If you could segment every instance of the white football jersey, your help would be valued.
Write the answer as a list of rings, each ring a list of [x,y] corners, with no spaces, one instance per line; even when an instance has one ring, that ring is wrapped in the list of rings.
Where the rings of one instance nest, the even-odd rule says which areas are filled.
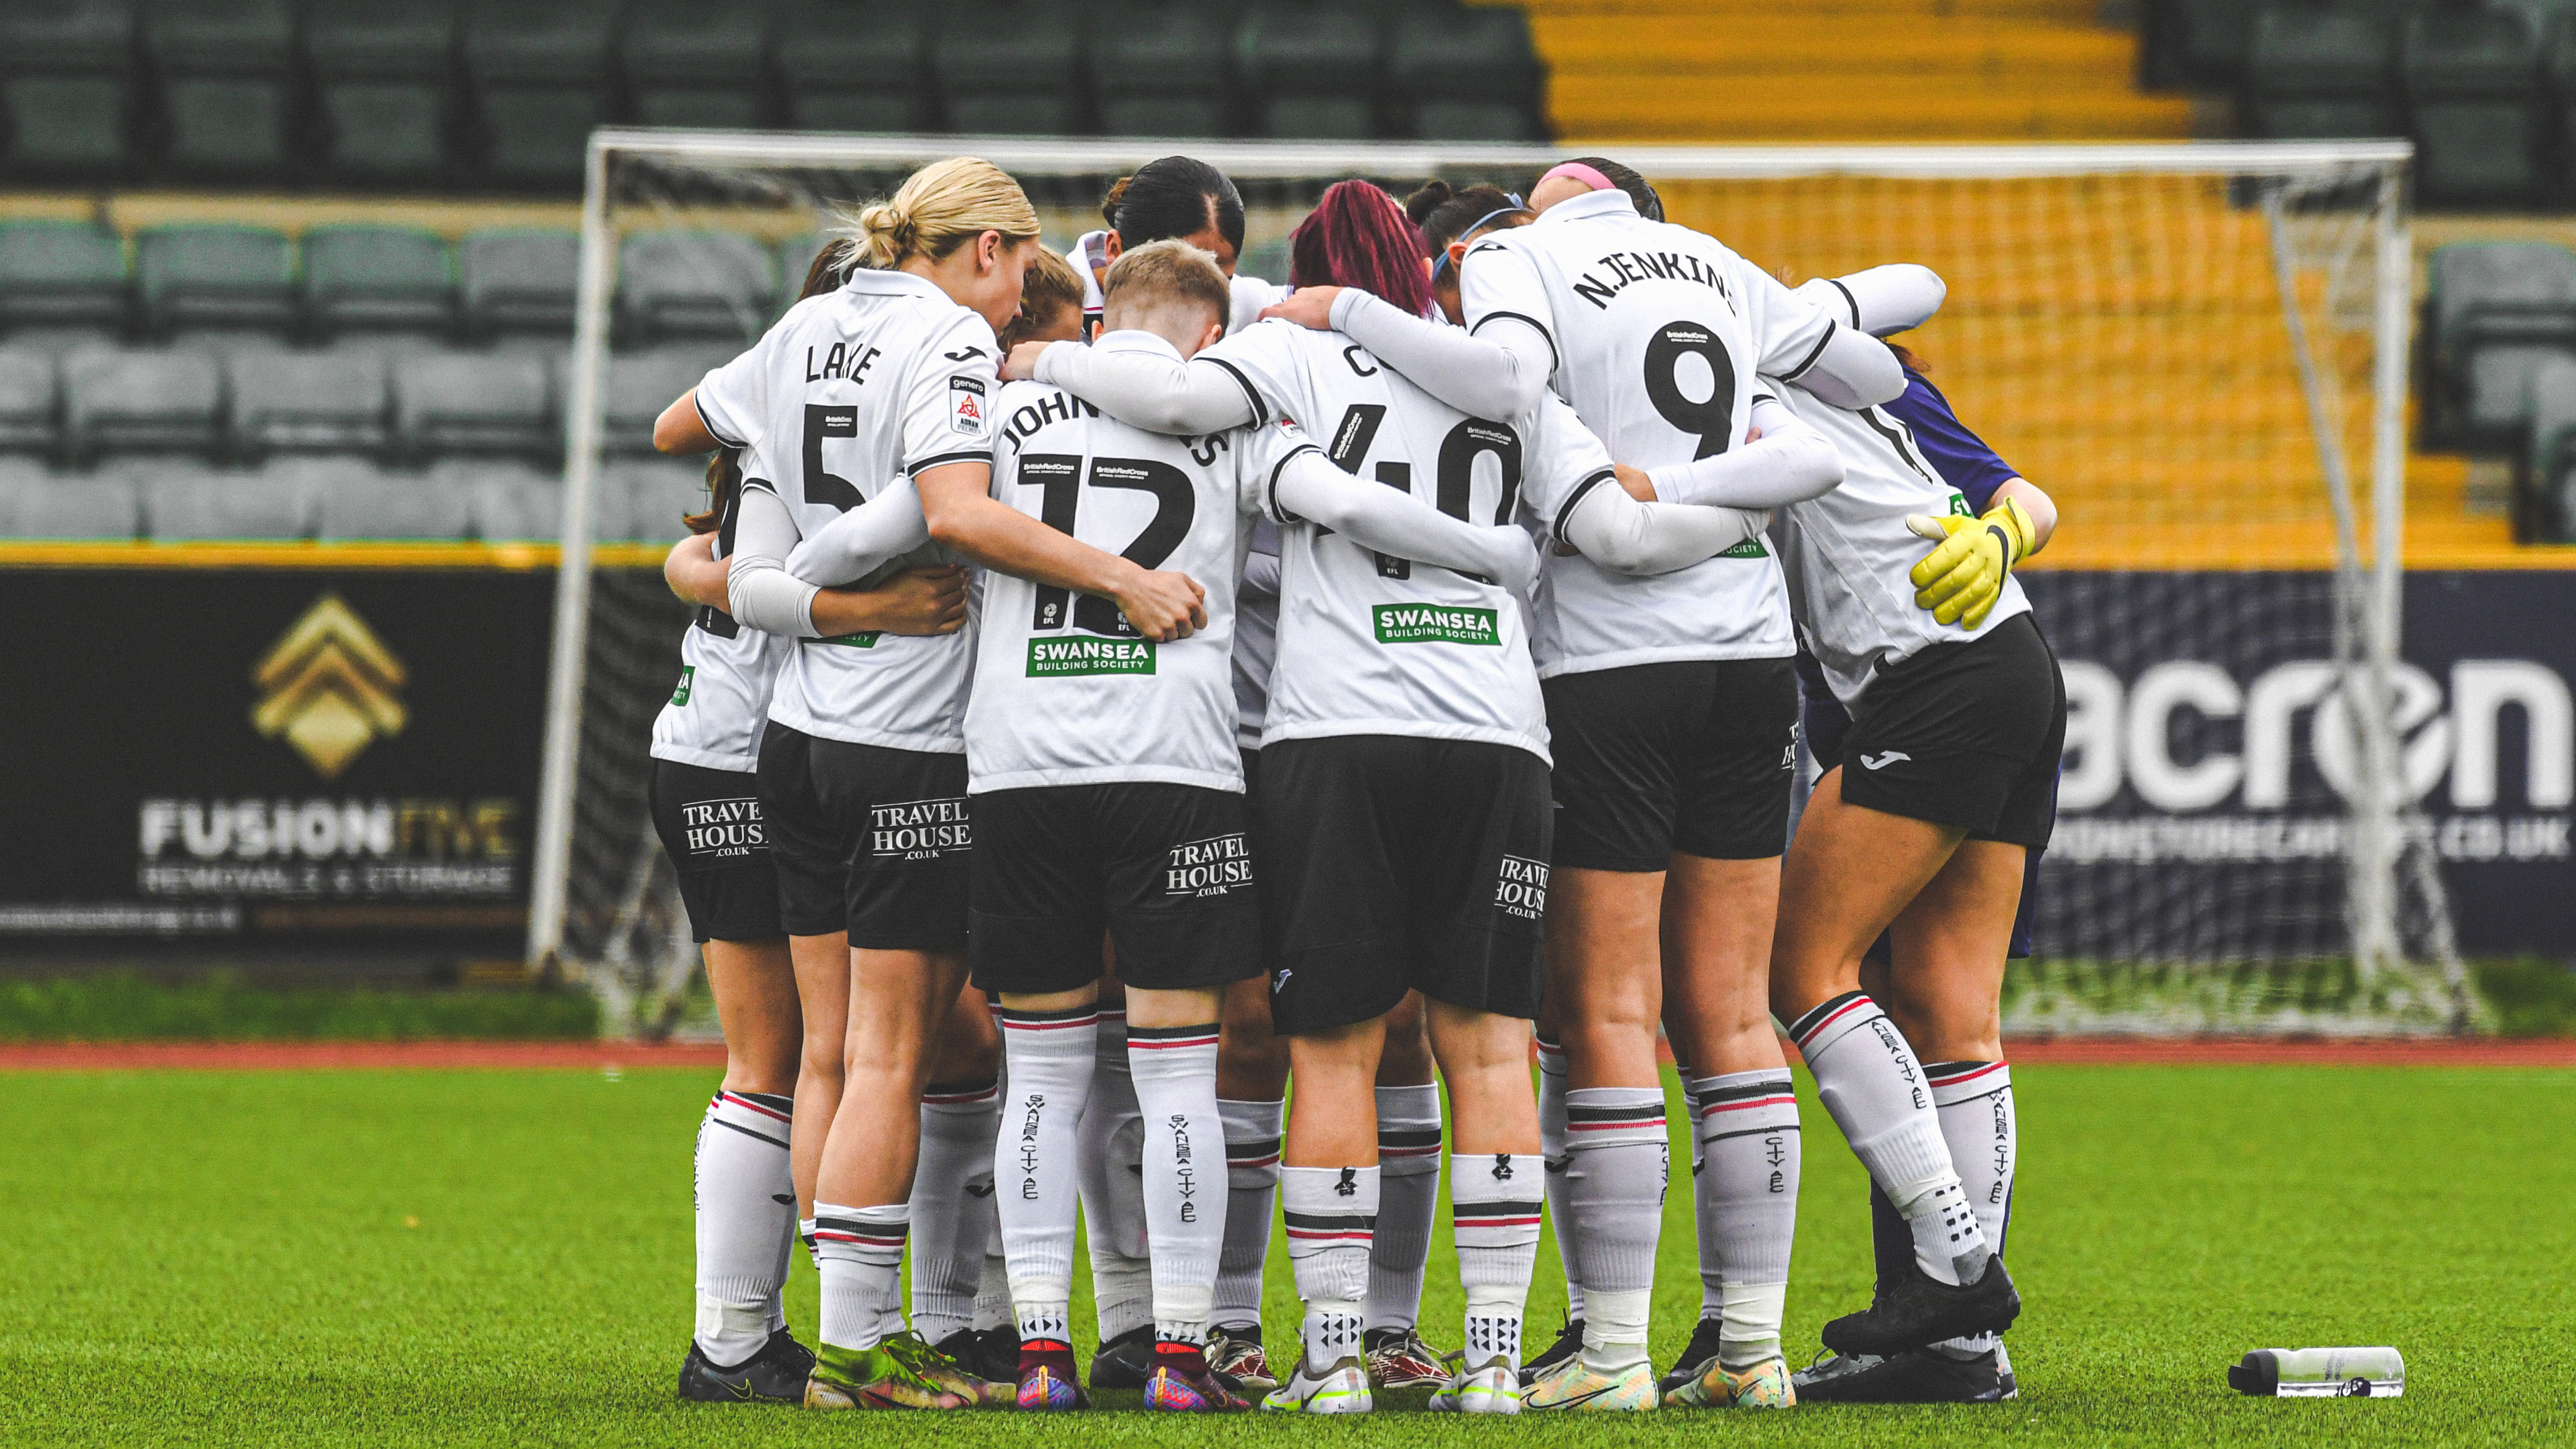
[[[1515,319],[1545,334],[1556,357],[1553,386],[1618,461],[1643,470],[1723,453],[1747,436],[1757,373],[1795,378],[1819,357],[1836,324],[1820,310],[1710,237],[1681,226],[1644,220],[1624,193],[1605,189],[1559,203],[1527,226],[1489,234],[1468,251],[1460,269],[1464,308],[1471,331]],[[1692,567],[1648,578],[1624,576],[1578,557],[1547,556],[1544,576],[1556,626],[1541,639],[1540,671],[1545,676],[1668,660],[1788,657],[1795,647],[1781,572],[1758,539]]]
[[[1246,750],[1258,750],[1267,716],[1269,681],[1275,663],[1281,574],[1280,533],[1277,523],[1266,516],[1256,520],[1237,593],[1233,677],[1239,724],[1239,745]]]
[[[1311,446],[1293,425],[1277,423],[1197,438],[1156,435],[1111,419],[1066,391],[1035,382],[1016,382],[998,394],[995,496],[1078,540],[1150,568],[1185,573],[1205,589],[1206,628],[1164,644],[1141,638],[1112,601],[997,573],[987,574],[976,677],[966,726],[971,792],[1112,782],[1165,782],[1238,792],[1244,790],[1233,679],[1237,583],[1267,481],[1278,466]],[[1179,352],[1151,333],[1124,331],[1102,335],[1102,349],[1154,351],[1177,363]]]
[[[1839,702],[1852,710],[1876,673],[1932,645],[1974,639],[2031,608],[2018,579],[2008,575],[2000,597],[1977,631],[1937,623],[1930,611],[1915,604],[1910,569],[1937,545],[1906,528],[1908,514],[1971,514],[1965,495],[1944,480],[1901,420],[1876,407],[1845,412],[1792,385],[1777,388],[1783,404],[1830,439],[1846,464],[1846,480],[1835,491],[1776,511],[1772,525],[1802,641],[1818,661]]]
[[[1310,523],[1283,518],[1278,639],[1262,742],[1333,735],[1382,734],[1503,743],[1548,757],[1544,709],[1530,653],[1528,603],[1495,583],[1435,566],[1386,557]],[[1405,379],[1342,334],[1275,321],[1255,325],[1199,354],[1234,374],[1261,420],[1292,416],[1343,471],[1385,484],[1453,517],[1484,526],[1521,520],[1525,489],[1545,501],[1609,470],[1609,457],[1560,403],[1508,423],[1470,418]]]
[[[756,770],[759,744],[779,669],[795,648],[790,639],[741,626],[723,609],[701,605],[681,644],[682,670],[673,695],[655,718],[650,757],[723,770],[748,772]],[[713,556],[720,560],[731,555],[741,496],[739,490],[727,500],[716,531]],[[752,454],[744,454],[745,475],[757,466]]]
[[[997,344],[989,324],[920,276],[898,271],[857,270],[842,289],[797,303],[750,351],[709,374],[697,390],[698,409],[712,435],[757,451],[768,467],[744,485],[769,489],[788,504],[804,536],[874,495],[892,479],[949,463],[991,460]],[[966,629],[942,637],[868,633],[799,642],[781,672],[769,717],[819,738],[926,752],[961,752],[974,646],[972,620]]]

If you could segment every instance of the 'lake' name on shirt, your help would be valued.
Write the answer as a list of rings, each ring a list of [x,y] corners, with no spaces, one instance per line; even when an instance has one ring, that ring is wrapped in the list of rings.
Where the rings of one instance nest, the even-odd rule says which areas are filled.
[[[1587,270],[1573,284],[1574,293],[1605,311],[1612,299],[1627,286],[1645,280],[1686,280],[1717,290],[1732,310],[1735,304],[1731,287],[1723,276],[1694,255],[1676,253],[1611,253],[1599,259],[1594,266],[1609,271],[1617,280],[1606,283]]]
[[[864,383],[863,374],[882,353],[880,348],[837,342],[830,346],[818,370],[815,359],[816,348],[808,346],[805,381],[809,383],[824,380],[847,380]]]

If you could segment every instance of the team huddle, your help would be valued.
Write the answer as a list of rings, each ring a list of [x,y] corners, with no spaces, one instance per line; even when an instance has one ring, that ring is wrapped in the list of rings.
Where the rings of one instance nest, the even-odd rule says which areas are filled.
[[[2011,569],[2054,531],[2055,507],[1958,422],[1911,354],[1882,340],[1935,314],[1941,279],[1902,262],[1791,289],[1706,235],[1668,222],[1645,179],[1602,157],[1563,163],[1521,195],[1433,183],[1405,202],[1362,180],[1334,185],[1293,234],[1289,287],[1236,274],[1244,204],[1222,172],[1171,156],[1120,182],[1069,259],[1048,251],[1018,183],[972,157],[925,166],[815,258],[802,301],[656,423],[664,451],[709,454],[714,503],[665,568],[695,614],[679,686],[653,729],[651,798],[723,1019],[730,1066],[698,1134],[697,1320],[680,1394],[834,1408],[1086,1407],[1071,1323],[1077,1225],[1086,1231],[1099,1340],[1088,1387],[1138,1389],[1148,1410],[1369,1412],[1375,1389],[1429,1386],[1435,1411],[1498,1413],[2000,1399],[2016,1392],[2001,1338],[2021,1304],[2001,1257],[2017,1146],[1997,1006],[2031,871],[2053,825],[2064,686]],[[1793,1375],[1781,1339],[1803,1149],[1778,1021],[1872,1181],[1876,1292],[1823,1330],[1828,1355]],[[1670,1155],[1658,1041],[1668,1042],[1690,1105],[1702,1321],[1659,1377],[1647,1333]],[[1445,1353],[1418,1322],[1444,1160],[1464,1314]],[[1524,1360],[1523,1317],[1544,1219],[1554,1221],[1570,1311],[1556,1342]],[[1293,1343],[1263,1341],[1265,1263],[1280,1218],[1303,1318]],[[788,1334],[779,1297],[800,1235],[822,1279],[818,1347]],[[1791,828],[1801,718],[1818,777]]]

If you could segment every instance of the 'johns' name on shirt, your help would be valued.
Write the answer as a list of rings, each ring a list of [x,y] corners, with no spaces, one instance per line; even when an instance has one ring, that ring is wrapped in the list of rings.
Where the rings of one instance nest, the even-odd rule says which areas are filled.
[[[1646,280],[1683,280],[1709,287],[1719,292],[1731,310],[1736,306],[1732,288],[1722,275],[1693,254],[1666,252],[1658,253],[1616,252],[1600,257],[1593,267],[1606,271],[1616,280],[1605,281],[1589,270],[1581,274],[1572,285],[1575,293],[1605,312],[1611,300],[1629,285]]]
[[[1059,391],[1051,393],[1036,403],[1023,405],[1014,410],[1006,426],[1006,433],[1015,442],[1023,442],[1050,423],[1071,421],[1076,416],[1101,417],[1099,409],[1067,393]]]

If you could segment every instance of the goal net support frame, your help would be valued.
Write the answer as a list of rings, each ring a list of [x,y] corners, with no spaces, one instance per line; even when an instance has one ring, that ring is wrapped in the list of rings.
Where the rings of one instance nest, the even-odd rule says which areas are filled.
[[[1617,145],[1614,153],[1658,184],[1804,181],[1971,182],[2152,176],[2221,179],[2271,230],[2287,343],[2297,362],[2318,468],[2333,516],[2334,659],[2349,706],[2339,715],[2364,780],[2396,780],[2400,739],[2390,720],[2401,626],[2406,406],[2412,267],[2405,186],[2413,146],[2403,142],[2097,145],[1728,147]],[[793,134],[605,129],[591,137],[584,198],[575,347],[568,378],[561,546],[526,954],[534,966],[590,982],[609,1001],[612,1032],[671,1017],[669,1001],[691,969],[668,903],[630,924],[637,894],[670,890],[641,864],[619,873],[618,940],[571,940],[586,698],[596,600],[591,524],[600,487],[603,395],[627,178],[639,172],[765,177],[793,193],[800,177],[866,175],[878,194],[911,167],[958,153],[980,155],[1025,181],[1112,178],[1158,156],[1187,152],[1246,182],[1326,184],[1339,178],[1530,177],[1575,147]],[[2403,792],[2365,788],[2346,791],[2342,948],[2360,978],[2430,966],[2454,999],[2452,1027],[2464,1020],[2467,998],[2428,852],[2410,849]],[[2302,297],[2317,285],[2289,230],[2321,206],[2336,209],[2343,268],[2369,267],[2367,296],[2328,299],[2369,332],[2367,393],[2332,385]],[[615,826],[623,839],[649,849],[650,833],[628,818]],[[2317,1029],[2313,1018],[2253,1023],[2251,1029]],[[2074,530],[2117,526],[2112,520],[2075,516]],[[1764,265],[1806,259],[1756,254]],[[631,769],[647,769],[639,739]],[[2402,924],[2411,892],[2416,925]]]

